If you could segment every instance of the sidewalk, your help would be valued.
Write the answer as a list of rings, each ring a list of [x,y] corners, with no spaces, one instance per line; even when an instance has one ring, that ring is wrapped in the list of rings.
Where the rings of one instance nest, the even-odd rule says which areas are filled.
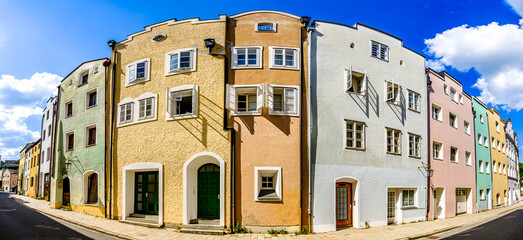
[[[418,238],[430,235],[464,226],[486,221],[506,212],[523,206],[523,201],[511,206],[495,209],[475,214],[467,214],[448,219],[439,219],[435,221],[431,221],[399,225],[366,229],[360,229],[350,228],[334,232],[314,234],[312,235],[296,235],[292,234],[282,235],[260,234],[235,234],[220,236],[200,235],[180,233],[173,229],[163,229],[143,227],[119,222],[115,220],[108,220],[100,217],[96,217],[72,211],[66,211],[49,208],[50,203],[43,200],[37,200],[29,197],[12,194],[10,197],[17,202],[44,214],[79,225],[88,229],[100,232],[123,239],[189,239],[193,240],[236,239],[254,239],[258,240],[267,239],[363,239],[407,239]]]

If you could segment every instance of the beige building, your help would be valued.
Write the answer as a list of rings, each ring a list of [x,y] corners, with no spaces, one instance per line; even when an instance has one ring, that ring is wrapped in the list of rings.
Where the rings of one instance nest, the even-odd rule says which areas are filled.
[[[488,119],[490,142],[491,157],[492,165],[492,184],[493,188],[492,199],[494,207],[507,205],[508,201],[508,192],[507,163],[506,147],[505,127],[505,123],[501,120],[499,112],[491,107],[487,113]]]

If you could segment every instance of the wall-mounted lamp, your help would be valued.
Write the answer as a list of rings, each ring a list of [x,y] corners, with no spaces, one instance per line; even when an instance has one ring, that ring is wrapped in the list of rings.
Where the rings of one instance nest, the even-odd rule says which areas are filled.
[[[428,177],[432,177],[434,172],[434,170],[429,168],[425,163],[422,163],[423,166],[417,168],[421,170],[422,170],[422,169],[426,171],[428,175]]]
[[[206,38],[208,39],[204,39],[204,43],[205,45],[208,49],[208,50],[210,54],[212,49],[215,45],[215,39],[213,38]]]

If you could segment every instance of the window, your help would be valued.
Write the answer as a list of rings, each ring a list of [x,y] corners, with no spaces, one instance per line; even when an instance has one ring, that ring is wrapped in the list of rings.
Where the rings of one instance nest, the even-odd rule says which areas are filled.
[[[165,54],[165,75],[170,75],[182,72],[195,71],[196,69],[196,48],[187,48],[185,49],[176,50]]]
[[[451,127],[457,128],[457,116],[454,114],[453,113],[449,113],[449,122],[450,126],[453,126]]]
[[[472,165],[471,153],[466,151],[465,154],[466,165],[470,165],[468,166]]]
[[[89,70],[87,70],[79,74],[78,82],[78,86],[81,86],[88,83],[89,77]]]
[[[72,99],[68,101],[65,104],[65,118],[71,117],[73,114],[73,101]]]
[[[479,145],[482,145],[483,144],[482,140],[483,141],[482,135],[479,133],[478,132],[478,136],[477,140]]]
[[[365,148],[365,124],[361,122],[350,121],[346,121],[346,143],[345,147],[351,149],[355,149],[364,150]]]
[[[49,110],[47,110],[46,115],[46,120],[50,119],[49,118]]]
[[[506,166],[507,165],[503,164],[503,174],[506,175]]]
[[[483,139],[484,139],[484,143],[485,147],[488,147],[488,140],[486,136],[484,136]]]
[[[496,148],[495,139],[496,138],[492,137],[492,145],[491,143],[492,148],[496,149],[494,148]]]
[[[433,158],[436,159],[443,160],[443,152],[442,143],[437,142],[433,142]]]
[[[400,87],[399,85],[394,83],[394,81],[386,81],[386,102],[395,104],[399,104],[399,100],[400,98],[399,94],[400,92]]]
[[[505,153],[505,149],[506,151],[505,147],[505,146],[506,145],[502,144],[502,152]]]
[[[133,103],[131,102],[129,103],[122,104],[121,103],[119,113],[120,111],[119,123],[125,123],[132,122],[133,120]]]
[[[451,100],[457,102],[457,99],[456,90],[454,90],[451,86],[450,91],[450,96]]]
[[[261,108],[263,107],[264,91],[264,84],[259,85],[228,85],[226,98],[228,103],[227,108],[231,109],[233,115],[261,115]],[[275,107],[277,111],[280,107],[281,103],[284,111],[285,107],[289,107],[287,109],[291,110],[292,105],[285,106],[284,100],[285,101],[284,96],[277,96],[275,100],[273,95],[278,95],[278,91],[274,92],[272,86],[268,86],[268,91],[273,91],[268,93],[267,103],[269,106],[270,113],[279,114],[284,114],[282,112],[273,111]],[[291,98],[287,98],[288,102],[287,103],[291,104]],[[298,110],[298,105],[293,108]],[[282,102],[280,98],[283,98],[283,102]],[[288,115],[288,112],[284,113]],[[270,109],[272,106],[273,110]],[[290,95],[290,91],[288,94]],[[273,102],[277,102],[276,104]]]
[[[299,111],[298,106],[299,92],[297,87],[285,86],[281,86],[266,84],[267,94],[266,102],[269,110],[269,114],[274,115],[285,115],[298,116]],[[238,108],[239,112],[244,110],[257,112],[257,103],[258,97],[253,90],[249,93],[247,93],[248,97],[242,97],[242,102],[240,105],[240,98],[238,98],[238,106],[243,108]],[[247,102],[243,101],[246,100]]]
[[[256,22],[255,31],[258,32],[276,32],[276,30],[277,24],[272,22],[258,22],[257,24]]]
[[[459,103],[462,104],[463,104],[463,97],[460,93],[459,95]]]
[[[142,119],[151,118],[155,116],[154,111],[154,104],[155,98],[153,97],[148,97],[150,98],[141,99],[137,102],[139,102],[139,119]]]
[[[365,95],[366,91],[366,72],[364,73],[360,73],[352,70],[352,66],[350,66],[349,69],[345,69],[345,84],[346,84],[345,88],[345,92]]]
[[[388,46],[374,41],[372,41],[371,54],[371,56],[387,61],[389,60],[389,50]]]
[[[262,68],[262,54],[263,47],[233,47],[232,52],[232,69],[243,68]]]
[[[485,170],[487,174],[490,174],[490,167],[489,162],[486,162],[485,160]]]
[[[499,140],[497,140],[497,150],[500,151],[501,151],[501,144]]]
[[[483,167],[484,169],[483,162],[482,160],[479,160],[479,172],[482,173],[484,172],[484,170]]]
[[[484,191],[485,190],[481,189],[479,191],[480,196],[480,200],[486,200]]]
[[[91,108],[97,105],[97,89],[95,89],[88,91],[86,94],[86,101],[87,99],[86,105],[86,109]]]
[[[86,147],[92,146],[96,145],[96,125],[91,125],[86,127]]]
[[[69,151],[74,150],[74,132],[75,131],[66,133],[66,151]]]
[[[420,141],[421,137],[419,135],[409,134],[409,156],[412,157],[420,157],[420,145],[421,147]]]
[[[150,59],[141,59],[127,65],[126,68],[127,73],[126,77],[126,86],[128,86],[141,82],[150,80],[149,79],[149,78]]]
[[[46,140],[45,139],[46,134],[46,130],[44,130],[42,136],[42,141]]]
[[[52,148],[48,147],[47,152],[48,152],[46,161],[50,161],[51,155],[51,149]]]
[[[446,84],[444,84],[444,93],[448,95],[448,88]]]
[[[493,161],[493,166],[492,164],[493,170],[494,171],[492,172],[497,173],[496,161]]]
[[[87,194],[88,192],[87,199],[87,204],[94,204],[98,202],[97,190],[98,174],[94,173],[93,173],[88,177],[87,182]]]
[[[413,190],[403,190],[402,197],[402,206],[405,207],[414,206],[414,195],[415,191]]]
[[[255,197],[256,201],[273,200],[281,200],[281,188],[282,184],[281,179],[281,167],[255,167]]]
[[[464,121],[464,130],[466,134],[470,135],[470,124],[466,121]]]
[[[420,94],[417,93],[409,90],[408,93],[409,100],[408,107],[409,109],[420,112]]]
[[[401,154],[401,131],[387,128],[387,151],[385,151],[389,154]]]
[[[273,46],[269,47],[270,54],[270,58],[269,67],[272,68],[291,69],[298,70],[300,66],[299,65],[299,49],[295,48],[271,47]]]
[[[480,122],[483,123],[484,122],[483,117],[484,116],[480,114]]]
[[[450,161],[456,163],[458,163],[458,149],[455,147],[451,147],[450,150]]]
[[[437,106],[433,104],[432,107],[432,118],[436,120],[442,121],[442,112],[441,107]]]
[[[496,130],[499,134],[499,123],[497,121],[495,122]]]
[[[167,120],[179,119],[184,118],[190,118],[197,117],[198,113],[197,109],[198,101],[198,85],[186,85],[169,89],[169,97],[167,105],[168,109],[169,116],[167,116]]]
[[[498,173],[501,174],[502,172],[501,164],[502,163],[498,162]]]

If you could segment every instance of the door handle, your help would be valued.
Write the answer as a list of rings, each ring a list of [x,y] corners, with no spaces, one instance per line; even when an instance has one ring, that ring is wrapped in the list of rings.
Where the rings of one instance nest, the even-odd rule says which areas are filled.
[[[147,199],[148,196],[148,193],[145,193]]]
[[[219,194],[217,195],[218,199],[220,199],[220,195]]]

